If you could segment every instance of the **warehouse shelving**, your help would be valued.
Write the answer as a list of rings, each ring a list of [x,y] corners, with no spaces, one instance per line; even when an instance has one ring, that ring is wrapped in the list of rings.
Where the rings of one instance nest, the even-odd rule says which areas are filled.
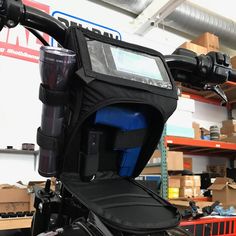
[[[0,153],[16,154],[21,154],[32,155],[32,154],[36,156],[37,156],[39,152],[38,150],[35,151],[31,150],[33,151],[29,150],[25,150],[11,149],[0,149]]]
[[[218,156],[233,157],[232,161],[235,156],[236,152],[236,143],[231,143],[219,141],[203,140],[199,140],[188,138],[171,136],[167,136],[164,130],[160,143],[164,143],[161,149],[161,162],[162,184],[162,196],[167,199],[168,185],[168,174],[166,164],[166,151],[167,147],[173,151],[181,151],[193,155],[206,155],[210,156],[213,155]],[[215,105],[222,105],[222,101],[220,97],[215,93],[211,91],[199,91],[184,87],[181,86],[182,94],[186,95],[190,98],[202,102]],[[228,118],[230,119],[232,116],[232,108],[235,107],[236,101],[236,83],[234,82],[228,81],[221,86],[225,93],[228,99],[227,109],[228,111]]]
[[[219,156],[232,157],[232,161],[235,157],[236,153],[236,143],[231,143],[219,141],[205,140],[196,139],[180,137],[173,136],[169,136],[165,135],[165,131],[164,130],[162,138],[160,142],[161,146],[160,151],[161,149],[161,164],[162,186],[162,197],[167,198],[168,186],[168,174],[166,160],[166,152],[167,148],[172,151],[180,151],[193,155],[205,155],[212,156],[210,155]]]
[[[213,154],[216,155],[220,155],[224,154],[226,156],[235,156],[236,152],[236,143],[231,143],[219,141],[195,139],[181,137],[171,136],[166,136],[164,137],[166,146],[169,147],[170,150],[175,151],[181,151],[185,153],[192,154],[200,155],[204,154],[209,155]]]
[[[221,100],[219,96],[215,93],[211,91],[200,91],[184,87],[181,87],[182,93],[187,95],[191,98],[196,100],[199,101],[205,102],[210,104],[221,105]],[[221,85],[221,86],[225,93],[228,99],[230,105],[231,104],[235,104],[236,102],[236,95],[235,97],[236,91],[236,84],[235,82],[227,81],[227,82]]]

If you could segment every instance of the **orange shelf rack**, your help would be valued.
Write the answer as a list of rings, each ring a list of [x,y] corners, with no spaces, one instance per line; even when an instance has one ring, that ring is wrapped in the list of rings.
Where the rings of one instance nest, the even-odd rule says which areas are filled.
[[[200,140],[188,138],[172,136],[166,136],[165,139],[165,145],[172,151],[183,151],[181,152],[197,155],[201,155],[205,154],[210,155],[220,155],[229,156],[234,156],[235,158],[236,150],[236,143],[231,143],[219,141],[204,140]]]
[[[220,105],[221,107],[222,101],[219,96],[215,93],[211,91],[199,91],[184,87],[182,87],[182,94],[189,96],[190,98],[200,102],[202,102],[215,105]],[[236,103],[236,83],[231,81],[227,81],[227,82],[221,85],[222,88],[226,94],[227,97],[229,102],[228,103],[227,105]]]

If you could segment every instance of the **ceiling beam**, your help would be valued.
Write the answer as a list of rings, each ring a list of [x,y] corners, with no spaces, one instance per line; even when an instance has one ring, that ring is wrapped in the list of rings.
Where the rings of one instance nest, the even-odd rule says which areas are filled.
[[[143,12],[138,15],[131,23],[134,29],[133,33],[141,35],[143,35],[149,31],[153,26],[156,26],[164,19],[170,14],[181,4],[186,0],[153,0],[153,1],[148,7],[143,10]]]

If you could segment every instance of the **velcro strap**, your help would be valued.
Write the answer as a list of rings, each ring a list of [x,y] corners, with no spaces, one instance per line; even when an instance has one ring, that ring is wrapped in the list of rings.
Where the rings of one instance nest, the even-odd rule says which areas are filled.
[[[141,147],[144,141],[146,133],[146,129],[136,129],[138,130],[122,131],[118,131],[116,136],[114,145],[114,149],[125,149],[137,147]]]
[[[48,150],[59,151],[62,147],[63,142],[61,138],[62,137],[55,137],[49,136],[44,134],[40,128],[40,126],[37,131],[37,144],[42,148]]]
[[[40,84],[39,94],[39,98],[44,104],[53,106],[57,106],[64,105],[68,104],[69,99],[69,95],[67,91],[60,91],[52,90],[47,88],[42,84]]]

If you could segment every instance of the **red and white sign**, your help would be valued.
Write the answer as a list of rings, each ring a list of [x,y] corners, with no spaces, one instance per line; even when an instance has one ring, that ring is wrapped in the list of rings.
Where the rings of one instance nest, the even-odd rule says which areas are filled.
[[[22,26],[18,26],[16,27],[11,29],[5,28],[0,32],[0,55],[17,58],[18,59],[24,60],[37,63],[39,58],[39,48],[40,48],[42,44],[38,39]],[[50,9],[49,6],[33,1],[29,0],[25,0],[23,1],[25,5],[33,7],[45,12],[49,14]],[[41,33],[47,42],[49,42],[49,36],[45,34]]]

